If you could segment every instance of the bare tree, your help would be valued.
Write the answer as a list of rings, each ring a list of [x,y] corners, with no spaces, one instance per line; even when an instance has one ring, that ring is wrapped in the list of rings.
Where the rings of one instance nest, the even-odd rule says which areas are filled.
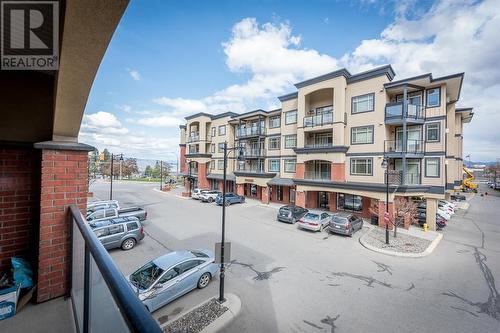
[[[392,222],[394,226],[394,237],[397,237],[397,229],[400,225],[404,224],[406,219],[410,225],[417,221],[417,205],[408,198],[404,197],[396,197],[394,200],[395,213]]]

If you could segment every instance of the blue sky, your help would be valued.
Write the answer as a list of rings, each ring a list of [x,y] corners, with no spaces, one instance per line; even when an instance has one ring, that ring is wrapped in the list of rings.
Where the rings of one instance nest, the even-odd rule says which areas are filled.
[[[114,35],[99,70],[86,107],[80,140],[118,153],[124,151],[139,157],[172,159],[172,155],[161,153],[178,149],[178,126],[186,115],[199,111],[216,113],[230,110],[237,112],[259,108],[265,109],[280,106],[275,96],[295,90],[292,83],[342,67],[354,73],[382,64],[391,63],[399,77],[430,72],[441,75],[465,71],[467,84],[464,84],[463,103],[478,108],[473,124],[491,124],[491,117],[498,117],[495,106],[484,102],[499,85],[500,73],[491,60],[499,56],[499,42],[490,35],[500,27],[498,15],[500,7],[498,0],[479,2],[455,1],[354,1],[136,1],[130,3]],[[466,142],[466,152],[479,143],[482,147],[471,154],[473,159],[493,159],[500,145],[499,134],[473,135]],[[452,47],[483,46],[482,52],[454,52]],[[451,20],[459,24],[445,24]]]

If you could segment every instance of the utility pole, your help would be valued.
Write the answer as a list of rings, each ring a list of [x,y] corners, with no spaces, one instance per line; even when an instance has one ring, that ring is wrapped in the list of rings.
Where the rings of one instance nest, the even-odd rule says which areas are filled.
[[[160,161],[160,190],[162,190],[163,178],[163,164],[161,159]]]
[[[111,156],[110,173],[110,200],[112,200],[113,192],[113,166],[114,168],[113,162],[114,158],[114,154],[112,152]]]

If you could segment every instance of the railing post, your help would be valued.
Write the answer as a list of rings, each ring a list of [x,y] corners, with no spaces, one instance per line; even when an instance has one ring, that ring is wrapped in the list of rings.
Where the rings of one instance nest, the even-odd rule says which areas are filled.
[[[83,311],[83,333],[89,333],[90,331],[90,285],[91,272],[90,271],[90,252],[87,244],[85,244],[84,253],[84,288]]]

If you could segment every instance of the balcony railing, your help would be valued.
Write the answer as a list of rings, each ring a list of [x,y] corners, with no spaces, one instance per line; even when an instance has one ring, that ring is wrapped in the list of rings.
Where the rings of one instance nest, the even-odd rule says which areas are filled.
[[[307,148],[329,148],[333,147],[333,143],[324,143],[318,142],[314,143],[315,142],[311,143],[306,143],[304,147]]]
[[[265,127],[255,126],[253,127],[238,127],[236,130],[236,137],[239,138],[249,137],[254,136],[265,135]]]
[[[408,104],[407,106],[408,108],[404,115],[403,110],[403,102],[397,102],[395,103],[390,103],[386,104],[385,111],[385,116],[386,120],[394,120],[406,118],[415,119],[425,119],[425,107],[420,105]]]
[[[244,150],[243,151],[243,157],[262,157],[266,155],[266,150],[263,148],[248,148]]]
[[[264,173],[265,171],[263,166],[251,165],[247,165],[243,167],[239,166],[237,171],[241,172],[258,173]]]
[[[311,127],[320,126],[333,123],[333,112],[326,112],[326,113],[305,117],[303,121],[304,127]]]
[[[329,171],[310,171],[306,170],[304,174],[304,179],[315,180],[330,180],[331,178],[331,172]]]
[[[389,184],[392,185],[420,185],[421,183],[421,176],[419,173],[407,172],[405,177],[403,177],[403,172],[400,170],[388,170],[389,174]]]
[[[116,266],[108,253],[83,218],[80,212],[76,206],[70,206],[69,215],[72,228],[71,289],[70,293],[75,324],[78,332],[162,332],[159,326],[138,298],[123,275]]]
[[[410,154],[424,154],[424,140],[407,140],[406,150],[405,153]],[[385,140],[385,153],[388,154],[394,153],[398,153],[402,154],[403,152],[404,145],[402,140]]]
[[[189,143],[192,142],[196,142],[200,140],[200,137],[198,133],[194,134],[192,134],[188,136],[187,142]]]

